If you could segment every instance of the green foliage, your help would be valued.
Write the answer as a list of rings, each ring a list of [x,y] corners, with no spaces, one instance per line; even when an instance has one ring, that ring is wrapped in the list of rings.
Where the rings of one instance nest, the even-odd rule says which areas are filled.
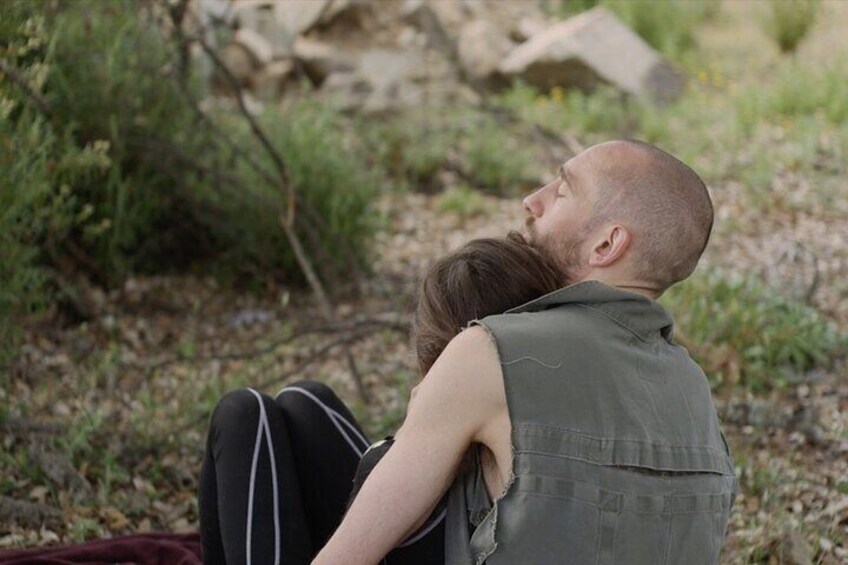
[[[796,51],[799,45],[809,33],[816,21],[819,9],[819,0],[772,0],[769,4],[770,11],[764,21],[764,27],[768,35],[776,44],[782,53],[792,53]]]
[[[487,192],[499,195],[514,195],[535,182],[534,176],[533,157],[520,143],[516,135],[490,120],[482,120],[479,124],[469,130],[459,144],[467,167],[467,174],[479,188]]]
[[[204,97],[199,77],[183,62],[175,44],[162,34],[150,11],[129,0],[106,3],[87,1],[57,4],[44,13],[32,2],[2,3],[2,55],[49,104],[49,120],[26,94],[0,74],[0,150],[0,163],[12,173],[0,179],[0,224],[3,246],[0,252],[0,314],[26,314],[49,302],[48,280],[64,286],[81,271],[102,284],[117,284],[131,273],[156,273],[188,269],[213,262],[216,273],[229,280],[260,279],[255,274],[298,281],[300,270],[280,228],[279,215],[287,198],[220,137],[229,136],[274,176],[276,168],[239,115],[222,110],[220,117],[222,135],[199,116],[188,101]],[[297,191],[297,229],[322,274],[367,260],[368,242],[379,221],[372,204],[385,182],[344,132],[341,114],[305,103],[288,112],[270,111],[261,119],[286,161],[288,175]]]
[[[773,123],[807,117],[814,117],[833,125],[840,126],[848,122],[848,82],[844,81],[848,62],[843,59],[836,64],[825,67],[812,67],[792,61],[777,71],[777,79],[773,87],[764,92],[762,88],[752,86],[742,90],[734,98],[737,129],[742,135],[749,137],[755,133],[757,126],[765,121]]]
[[[845,79],[846,75],[846,65],[844,61],[840,64],[826,68],[792,65],[784,69],[775,88],[771,90],[765,98],[765,112],[771,116],[793,118],[814,115],[820,115],[832,124],[840,125],[848,121],[848,83]]]
[[[662,300],[675,315],[682,339],[705,369],[716,386],[727,379],[758,390],[781,384],[793,375],[829,364],[834,356],[843,352],[848,340],[818,311],[801,303],[784,298],[752,277],[735,276],[717,270],[695,277],[670,289]]]
[[[344,134],[341,117],[337,112],[313,102],[303,102],[292,107],[283,112],[269,110],[262,118],[262,122],[286,161],[289,177],[301,202],[298,212],[320,222],[321,241],[333,264],[343,266],[352,258],[363,267],[368,263],[369,244],[381,221],[373,205],[377,197],[387,189],[379,168],[368,167],[366,156],[357,140]],[[283,268],[294,268],[294,256],[283,254]],[[309,233],[303,233],[304,241],[310,241]]]
[[[390,176],[402,185],[409,186],[417,191],[430,192],[437,188],[437,175],[445,166],[460,134],[459,121],[449,120],[442,116],[432,116],[425,113],[382,122],[365,122],[358,124],[370,151]]]
[[[453,213],[463,219],[483,215],[489,210],[481,193],[465,185],[461,185],[455,188],[447,190],[440,195],[437,201],[437,209],[442,212]]]
[[[667,2],[652,0],[606,0],[603,4],[612,10],[650,45],[670,58],[679,59],[696,47],[695,32],[697,26],[710,19],[715,18],[720,9],[720,2],[716,0],[692,0]]]
[[[91,206],[80,203],[70,187],[100,174],[111,165],[103,144],[79,146],[68,135],[56,130],[19,85],[12,85],[8,77],[0,74],[0,176],[0,321],[0,342],[10,349],[0,348],[0,357],[6,357],[13,348],[18,318],[41,311],[48,303],[56,280],[45,264],[44,257],[58,262],[69,233],[75,229],[86,235],[96,234],[102,227],[93,222]],[[4,3],[0,12],[3,30],[0,54],[8,64],[17,69],[22,79],[34,89],[45,83],[48,70],[48,38],[43,17],[28,13],[23,2]]]

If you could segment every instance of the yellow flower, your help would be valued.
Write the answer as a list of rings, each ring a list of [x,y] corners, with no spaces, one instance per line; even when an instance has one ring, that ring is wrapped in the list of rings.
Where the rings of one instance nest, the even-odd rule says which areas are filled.
[[[550,96],[552,100],[556,102],[560,102],[564,99],[565,95],[565,90],[560,86],[554,86],[550,92]]]

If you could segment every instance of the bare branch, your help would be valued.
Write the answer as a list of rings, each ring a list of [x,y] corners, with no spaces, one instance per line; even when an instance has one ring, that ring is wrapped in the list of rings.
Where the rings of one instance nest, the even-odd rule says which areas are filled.
[[[246,105],[240,84],[206,40],[202,32],[195,37],[200,46],[229,84],[236,98],[237,104],[243,117],[247,120],[253,133],[258,139],[275,165],[279,178],[278,186],[288,195],[286,213],[279,216],[280,223],[293,250],[296,258],[328,321],[336,323],[334,311],[322,284],[318,278],[294,228],[295,193],[282,158]],[[345,356],[360,396],[365,402],[369,402],[369,396],[350,350],[346,347]]]

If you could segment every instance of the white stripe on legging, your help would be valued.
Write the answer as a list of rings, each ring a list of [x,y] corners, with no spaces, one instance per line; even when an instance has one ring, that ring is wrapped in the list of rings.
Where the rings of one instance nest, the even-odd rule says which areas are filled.
[[[275,551],[274,565],[279,565],[280,559],[280,540],[278,487],[273,444],[266,412],[260,394],[253,389],[247,388],[256,398],[260,408],[260,415],[251,473],[250,484],[246,542],[247,564],[251,564],[251,540],[252,526],[253,504],[258,457],[258,453],[261,447],[261,433],[263,430],[268,444],[268,451],[272,480]]]
[[[414,543],[419,540],[425,536],[436,527],[440,523],[445,519],[446,515],[447,508],[445,508],[439,515],[436,519],[431,522],[426,528],[413,537],[408,539],[403,543],[397,547],[405,547]]]
[[[366,447],[371,444],[361,434],[350,422],[335,410],[324,403],[316,396],[310,392],[295,386],[290,386],[282,389],[278,392],[278,396],[284,392],[296,391],[303,394],[311,399],[321,407],[348,443],[361,458],[363,452],[355,446],[349,437],[338,424],[336,420],[340,421],[353,431],[360,439]],[[397,547],[405,547],[414,543],[422,538],[435,528],[446,517],[446,509],[444,509],[435,520],[434,520],[423,530],[413,537],[406,540]]]
[[[293,386],[289,386],[279,391],[277,397],[286,392],[297,392],[306,396],[319,405],[342,436],[360,458],[363,455],[364,451],[356,446],[349,435],[338,423],[340,421],[350,428],[362,442],[366,449],[370,444],[353,425],[340,414],[331,407],[322,402],[319,398],[309,391]]]

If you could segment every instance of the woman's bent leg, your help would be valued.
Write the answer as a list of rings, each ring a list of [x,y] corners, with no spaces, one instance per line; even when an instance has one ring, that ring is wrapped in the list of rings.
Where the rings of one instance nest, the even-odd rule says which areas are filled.
[[[362,455],[371,443],[348,409],[329,387],[319,382],[304,380],[285,387],[277,394],[276,401],[286,419],[299,477],[304,508],[316,553],[323,547],[341,522],[345,512],[357,466]]]
[[[200,521],[205,563],[252,564],[304,564],[310,561],[316,549],[310,537],[304,513],[299,482],[284,417],[270,398],[250,389],[229,392],[219,403],[212,418],[199,488]]]

